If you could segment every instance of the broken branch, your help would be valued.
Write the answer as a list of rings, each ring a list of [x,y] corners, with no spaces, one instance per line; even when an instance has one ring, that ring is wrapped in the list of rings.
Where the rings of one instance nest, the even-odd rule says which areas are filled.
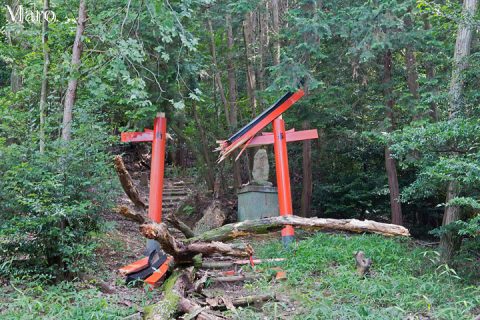
[[[233,245],[220,242],[198,242],[186,244],[174,238],[169,232],[167,227],[164,223],[156,224],[153,223],[140,226],[140,232],[146,237],[158,241],[165,253],[172,255],[177,264],[192,264],[194,256],[201,254],[204,256],[210,256],[217,253],[223,255],[239,257],[248,257],[253,254],[253,250],[250,246],[244,247],[236,247]]]
[[[131,177],[124,164],[122,157],[118,154],[114,159],[114,166],[120,181],[123,189],[131,201],[137,206],[143,209],[147,209],[147,205],[143,201],[140,196],[135,186]]]

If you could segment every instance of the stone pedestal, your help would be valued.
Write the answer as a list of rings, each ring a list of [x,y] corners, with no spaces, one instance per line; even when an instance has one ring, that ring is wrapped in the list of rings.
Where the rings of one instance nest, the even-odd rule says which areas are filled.
[[[268,217],[272,217],[279,216],[279,210],[277,188],[269,186],[255,185],[248,185],[241,188],[238,192],[238,221],[241,221],[257,219]]]

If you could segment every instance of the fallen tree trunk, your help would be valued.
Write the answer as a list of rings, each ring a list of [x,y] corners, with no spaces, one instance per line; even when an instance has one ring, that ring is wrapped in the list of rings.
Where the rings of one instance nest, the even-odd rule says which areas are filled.
[[[164,252],[173,256],[174,260],[176,264],[192,264],[194,256],[201,254],[204,256],[210,256],[217,253],[223,255],[239,257],[248,257],[253,254],[253,250],[250,246],[240,247],[220,242],[202,242],[198,241],[194,243],[185,243],[174,238],[168,230],[167,226],[163,223],[157,224],[153,223],[140,226],[140,231],[146,238],[158,241]]]
[[[286,224],[291,226],[309,230],[328,230],[345,231],[357,233],[374,233],[386,236],[410,236],[409,230],[402,226],[377,222],[369,220],[345,219],[315,218],[304,218],[296,216],[279,216],[255,220],[251,220],[230,224],[205,232],[202,234],[186,240],[185,243],[193,243],[201,241],[228,241],[237,238],[247,236],[254,234],[263,234],[281,230]]]
[[[194,269],[192,267],[187,269],[174,271],[174,272],[163,285],[163,297],[162,301],[150,306],[145,307],[144,312],[144,320],[156,320],[173,319],[182,314],[187,313],[194,318],[208,320],[215,320],[226,319],[213,313],[207,308],[203,308],[195,302],[186,298],[186,293],[192,286],[194,275]]]
[[[131,177],[124,164],[122,157],[118,154],[114,159],[114,166],[120,181],[123,189],[129,198],[134,204],[142,209],[146,209],[148,207],[141,198],[136,187],[135,186]]]

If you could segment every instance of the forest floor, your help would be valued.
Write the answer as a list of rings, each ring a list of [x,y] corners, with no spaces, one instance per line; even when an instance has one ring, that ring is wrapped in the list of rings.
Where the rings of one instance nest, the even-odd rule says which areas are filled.
[[[463,272],[458,273],[444,265],[438,265],[438,255],[433,249],[419,245],[410,239],[395,239],[374,235],[356,235],[317,233],[299,233],[300,241],[289,251],[284,251],[278,240],[279,234],[273,234],[264,238],[256,237],[248,240],[256,249],[258,258],[284,257],[285,261],[277,265],[287,272],[287,279],[283,281],[274,281],[268,271],[269,265],[257,265],[256,270],[265,277],[239,285],[219,285],[207,287],[210,292],[216,292],[216,296],[234,296],[276,292],[278,301],[267,302],[263,305],[239,308],[225,313],[230,319],[456,319],[473,319],[476,314],[480,314],[480,280],[478,266],[479,260],[467,261],[459,257],[456,267]],[[44,285],[38,280],[19,279],[3,286],[0,292],[0,319],[121,319],[141,312],[143,307],[161,299],[160,290],[148,291],[141,287],[128,287],[116,272],[117,268],[141,256],[145,241],[138,234],[136,226],[113,215],[110,230],[100,238],[101,246],[97,252],[97,265],[93,275],[114,289],[113,293],[102,292],[95,280],[86,281],[66,282],[55,285]],[[367,278],[360,278],[355,271],[353,255],[357,250],[362,250],[373,259],[372,272]],[[463,248],[468,250],[468,243]]]
[[[480,311],[480,257],[472,259],[472,254],[460,254],[453,265],[454,269],[438,263],[438,254],[434,249],[413,239],[387,238],[375,235],[352,235],[333,233],[308,233],[297,231],[298,241],[289,251],[285,251],[280,243],[280,233],[252,237],[242,240],[252,244],[256,251],[255,258],[287,258],[283,262],[272,265],[257,264],[255,270],[260,278],[242,283],[228,284],[213,284],[207,282],[206,290],[210,295],[235,297],[263,293],[275,293],[277,300],[247,307],[240,307],[223,313],[230,319],[446,319],[473,319]],[[145,246],[145,240],[138,231],[138,226],[113,212],[105,212],[105,230],[94,236],[99,244],[87,279],[49,285],[40,279],[18,279],[0,284],[0,319],[110,319],[139,318],[144,307],[161,300],[161,289],[150,291],[140,286],[127,286],[117,269],[142,257]],[[356,273],[353,255],[358,250],[364,251],[373,261],[372,272],[366,277],[361,279]],[[272,280],[272,267],[279,267],[285,271],[287,278],[281,281]],[[243,271],[252,272],[251,266],[245,266]],[[463,247],[465,253],[471,244],[467,242]],[[126,202],[122,195],[119,203]]]

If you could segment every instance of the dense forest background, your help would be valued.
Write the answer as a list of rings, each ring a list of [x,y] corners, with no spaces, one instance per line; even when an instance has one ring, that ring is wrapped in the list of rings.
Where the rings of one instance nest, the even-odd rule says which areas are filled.
[[[449,261],[464,239],[479,235],[480,136],[479,105],[480,44],[478,34],[477,1],[409,1],[381,0],[376,1],[248,0],[229,2],[202,0],[168,1],[114,0],[94,1],[28,0],[6,0],[0,7],[0,241],[1,255],[9,258],[0,263],[0,272],[7,274],[27,272],[58,272],[58,266],[79,272],[95,245],[90,236],[103,225],[98,213],[110,207],[118,189],[112,167],[112,154],[119,151],[119,135],[121,131],[149,129],[157,112],[165,112],[173,141],[168,146],[169,175],[181,171],[196,177],[205,189],[231,194],[249,180],[253,155],[247,152],[239,160],[216,164],[216,139],[224,139],[261,112],[287,90],[293,90],[300,80],[305,80],[306,96],[284,115],[288,128],[317,128],[321,137],[316,141],[288,145],[295,215],[368,219],[406,225],[417,238],[439,237],[443,261]],[[35,11],[54,13],[35,21]],[[20,6],[26,18],[21,21]]]

